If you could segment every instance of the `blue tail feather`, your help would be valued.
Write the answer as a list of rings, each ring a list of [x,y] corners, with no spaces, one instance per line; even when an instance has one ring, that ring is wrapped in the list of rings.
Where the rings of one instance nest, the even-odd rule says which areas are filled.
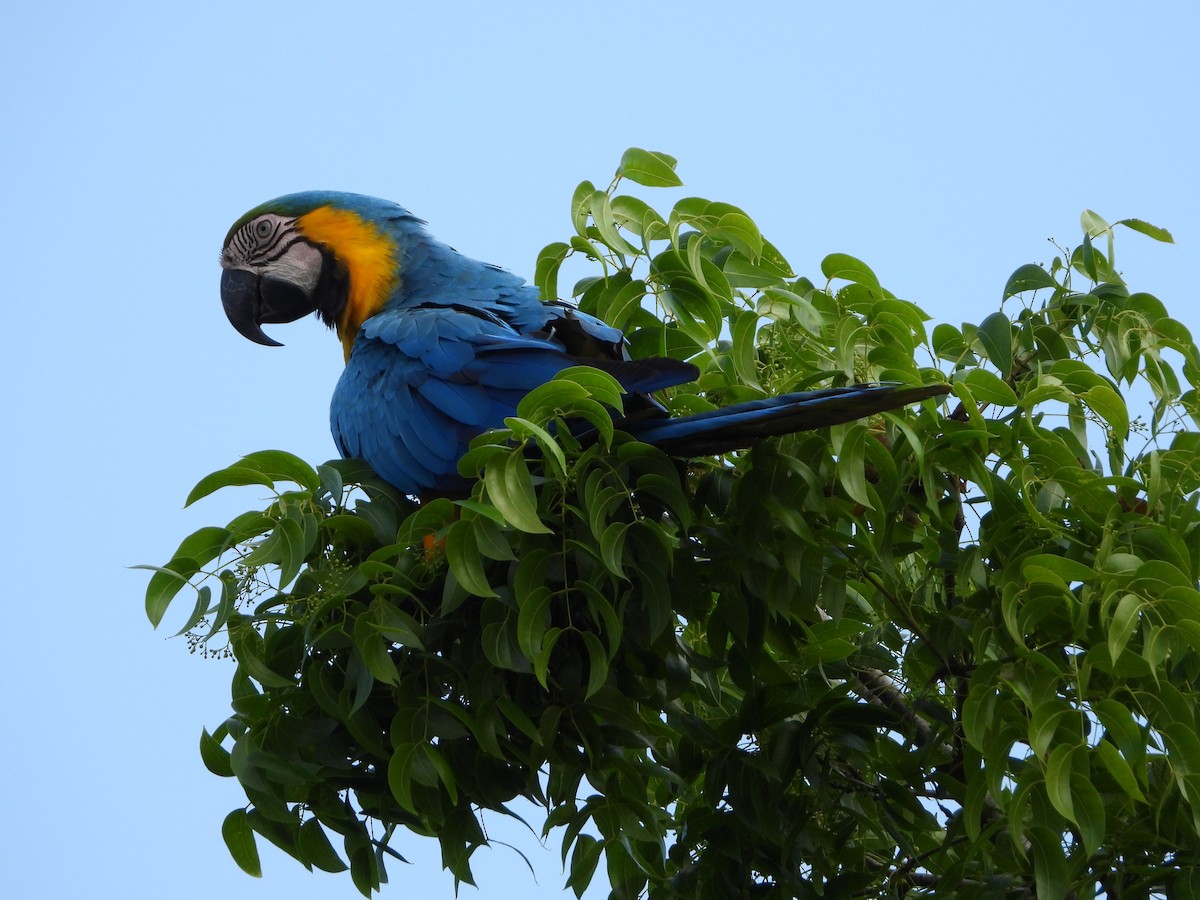
[[[948,392],[948,386],[941,384],[913,387],[883,384],[861,384],[852,386],[783,394],[775,397],[750,401],[678,418],[631,420],[619,423],[620,427],[643,442],[652,444],[672,455],[687,457],[711,455],[746,448],[760,439],[847,422]]]

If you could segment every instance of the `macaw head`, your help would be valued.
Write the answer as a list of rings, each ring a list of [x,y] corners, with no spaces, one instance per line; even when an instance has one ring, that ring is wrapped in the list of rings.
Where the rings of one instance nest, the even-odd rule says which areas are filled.
[[[362,322],[382,307],[398,286],[401,254],[397,239],[404,231],[396,226],[406,222],[418,227],[422,223],[397,204],[361,195],[323,191],[290,194],[255,207],[240,218],[228,232],[221,253],[221,295],[225,312],[232,325],[246,338],[269,347],[281,345],[263,332],[260,325],[292,322],[313,311],[326,324],[338,331],[347,355]]]

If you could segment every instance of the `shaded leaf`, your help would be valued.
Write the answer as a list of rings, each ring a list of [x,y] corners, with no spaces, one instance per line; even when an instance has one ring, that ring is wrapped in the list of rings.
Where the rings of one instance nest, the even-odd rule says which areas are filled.
[[[348,867],[337,854],[320,824],[316,819],[309,819],[300,826],[298,834],[298,845],[305,858],[313,865],[326,872],[335,873],[346,871]]]
[[[212,773],[221,777],[232,777],[234,773],[230,764],[230,754],[222,747],[220,742],[212,737],[204,728],[200,740],[200,754],[206,768]]]
[[[248,874],[255,877],[262,877],[261,865],[252,829],[245,810],[237,809],[228,814],[222,825],[222,836],[231,855],[239,867]]]
[[[1013,364],[1012,327],[1008,317],[1001,313],[994,313],[986,318],[978,327],[977,337],[988,360],[995,366],[1002,376],[1006,377],[1011,373]]]

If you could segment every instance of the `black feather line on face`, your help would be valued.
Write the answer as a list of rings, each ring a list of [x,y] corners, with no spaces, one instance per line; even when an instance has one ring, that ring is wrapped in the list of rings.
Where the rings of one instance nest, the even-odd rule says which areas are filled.
[[[324,247],[320,247],[322,262],[320,274],[313,293],[318,319],[332,329],[338,326],[348,301],[350,284],[350,275],[348,270],[332,252]]]

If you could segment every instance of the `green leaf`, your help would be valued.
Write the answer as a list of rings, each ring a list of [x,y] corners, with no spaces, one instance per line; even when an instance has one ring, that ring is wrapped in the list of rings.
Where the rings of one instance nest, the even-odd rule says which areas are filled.
[[[1105,740],[1098,743],[1095,749],[1097,756],[1123,791],[1132,798],[1140,802],[1146,802],[1146,797],[1140,788],[1129,764],[1113,744]]]
[[[619,195],[611,197],[611,206],[615,217],[621,226],[638,234],[647,246],[651,241],[665,239],[670,235],[666,225],[660,214],[639,198],[626,195]]]
[[[396,664],[389,651],[389,643],[383,639],[366,616],[360,616],[354,621],[353,634],[354,643],[369,674],[378,681],[397,687],[400,682],[400,677]]]
[[[286,451],[278,450],[263,450],[245,455],[237,465],[253,469],[272,479],[272,482],[283,480],[292,482],[303,488],[314,492],[320,489],[320,477],[315,469],[299,457]]]
[[[709,259],[705,251],[705,241],[698,239],[687,241],[685,256],[688,276],[694,281],[713,303],[718,304],[717,314],[718,322],[722,315],[719,306],[721,301],[732,302],[734,298],[732,289],[720,268]]]
[[[591,882],[603,850],[604,844],[589,834],[580,834],[576,839],[570,861],[569,874],[565,886],[573,891],[577,898],[581,898]]]
[[[1114,225],[1123,225],[1130,229],[1148,236],[1158,241],[1168,243],[1174,243],[1173,237],[1169,231],[1139,219],[1133,218],[1118,220]]]
[[[263,647],[262,638],[250,628],[244,624],[236,628],[230,627],[230,640],[233,653],[244,673],[258,682],[266,688],[290,688],[294,686],[294,680],[274,671],[262,657]]]
[[[422,749],[428,762],[436,772],[438,779],[446,790],[452,805],[458,803],[458,793],[457,782],[453,770],[444,757],[434,745],[426,742],[419,745]]]
[[[270,532],[275,526],[277,518],[258,511],[250,511],[234,518],[229,523],[227,527],[229,534],[229,545],[245,544]]]
[[[597,261],[601,260],[605,257],[602,251],[591,240],[578,236],[572,236],[570,239],[570,246],[572,251],[582,253],[590,260]],[[578,295],[581,291],[577,290],[573,292],[573,296]],[[588,282],[598,280],[592,277]],[[575,287],[579,288],[580,284]]]
[[[236,464],[208,475],[201,479],[189,494],[185,502],[185,507],[222,488],[232,486],[262,485],[268,487],[273,487],[274,481],[271,476],[267,475],[253,467]]]
[[[551,532],[538,517],[536,499],[530,474],[524,456],[517,450],[489,460],[485,469],[485,484],[488,497],[509,523],[520,530],[532,534],[546,534]]]
[[[199,746],[201,757],[206,768],[215,775],[222,777],[232,777],[234,773],[230,764],[230,754],[224,748],[219,741],[211,736],[206,729],[202,729],[202,733]]]
[[[1107,641],[1110,658],[1115,662],[1120,656],[1137,627],[1142,601],[1138,596],[1132,593],[1125,593],[1119,602],[1108,629]]]
[[[598,258],[593,248],[583,240],[584,247],[580,247],[576,240],[587,238],[586,225],[590,208],[590,198],[596,189],[592,182],[585,180],[579,184],[575,190],[571,203],[571,220],[578,235],[570,237],[570,244],[573,248],[581,249],[592,254],[593,258]]]
[[[642,185],[654,187],[675,187],[683,184],[675,172],[677,162],[675,158],[664,153],[644,150],[639,148],[630,148],[623,154],[616,174]]]
[[[319,821],[315,818],[306,820],[300,827],[298,833],[298,846],[304,857],[310,863],[323,871],[334,873],[345,871],[349,868],[336,853]]]
[[[228,814],[222,825],[222,836],[233,859],[242,870],[253,877],[262,877],[261,865],[252,828],[245,809],[237,809]]]
[[[1104,803],[1099,793],[1092,782],[1078,772],[1073,772],[1070,779],[1072,798],[1072,806],[1078,817],[1076,823],[1083,841],[1085,850],[1089,856],[1095,856],[1101,850],[1106,833],[1106,819]]]
[[[1200,737],[1196,733],[1193,725],[1176,721],[1166,725],[1161,730],[1166,743],[1172,770],[1178,775],[1186,775],[1191,776],[1200,775]],[[1195,806],[1200,798],[1190,800]]]
[[[874,508],[872,497],[867,485],[865,474],[865,452],[866,428],[860,424],[851,424],[847,429],[845,437],[842,443],[837,464],[838,479],[849,497],[862,506],[869,508]]]
[[[221,587],[221,594],[210,625],[210,629],[204,640],[215,634],[226,625],[235,610],[235,602],[238,591],[237,581],[232,572],[225,570],[220,573]]]
[[[834,253],[826,256],[821,263],[821,269],[826,278],[830,280],[841,279],[863,285],[871,290],[872,294],[879,296],[883,296],[883,291],[876,275],[864,262],[846,254]]]
[[[374,532],[371,524],[363,520],[360,516],[351,514],[334,514],[324,519],[321,525],[341,542],[355,545],[366,546],[373,540]]]
[[[368,617],[362,617],[357,621],[364,621],[371,625],[376,632],[389,641],[417,650],[424,650],[424,645],[421,639],[422,625],[412,616],[386,597],[380,597],[371,602]]]
[[[1034,554],[1023,559],[1021,563],[1022,576],[1031,583],[1048,582],[1060,585],[1065,589],[1075,582],[1090,583],[1095,579],[1096,573],[1092,568],[1086,565],[1055,554]]]
[[[542,640],[550,624],[550,604],[553,598],[553,594],[548,587],[542,586],[522,597],[518,614],[517,633],[518,642],[522,652],[528,660],[533,661],[541,651]]]
[[[341,472],[334,466],[330,464],[322,464],[315,467],[320,480],[321,490],[328,494],[336,502],[341,502],[345,489],[345,480]]]
[[[646,294],[646,283],[640,280],[629,280],[627,275],[624,279],[613,278],[612,283],[601,295],[598,313],[602,319],[616,329],[623,330],[628,326],[632,317],[642,309],[641,302]]]
[[[536,387],[523,397],[518,406],[518,416],[511,418],[523,423],[547,422],[560,415],[567,415],[580,400],[588,396],[586,389],[570,378],[562,378],[560,373],[555,378]],[[565,469],[565,457],[561,463]]]
[[[185,558],[172,560],[166,567],[159,567],[140,565],[132,568],[147,569],[155,572],[148,584],[145,596],[145,611],[153,627],[157,627],[173,599],[199,569],[199,565],[193,560]]]
[[[562,263],[570,251],[570,245],[562,242],[556,242],[548,245],[539,253],[535,268],[535,283],[543,300],[554,300],[559,298],[557,283],[558,274]]]
[[[1060,837],[1044,826],[1033,826],[1028,832],[1033,852],[1036,892],[1035,897],[1060,898],[1066,896],[1069,882],[1069,870]]]
[[[1011,321],[1002,313],[998,312],[989,316],[978,326],[977,337],[988,360],[993,364],[1003,377],[1008,377],[1012,371],[1013,361],[1013,342]]]
[[[195,561],[201,566],[205,565],[218,556],[231,545],[231,533],[229,529],[209,526],[198,529],[182,541],[174,557],[186,557]]]
[[[751,260],[757,259],[763,249],[763,238],[752,219],[736,208],[729,208],[728,211],[721,212],[715,226],[708,229],[709,236],[729,243],[740,253]]]
[[[1090,236],[1085,232],[1079,252],[1081,260],[1082,270],[1095,282],[1100,281],[1099,270],[1097,264],[1097,258],[1098,254],[1094,251]]]
[[[350,872],[353,883],[363,896],[368,898],[381,887],[381,872],[380,857],[365,834],[354,834],[346,838],[346,849],[350,864]]]
[[[1051,699],[1037,705],[1030,713],[1029,730],[1029,743],[1035,754],[1045,755],[1048,751],[1062,718],[1068,711],[1064,704],[1055,699]]]
[[[1112,228],[1101,216],[1089,209],[1085,209],[1081,215],[1081,227],[1083,231],[1091,237],[1096,237],[1103,234]]]
[[[622,410],[622,398],[624,391],[619,381],[611,374],[590,366],[583,365],[564,369],[557,373],[555,380],[572,382],[585,388],[589,397],[613,409],[620,414]]]
[[[242,560],[243,565],[250,567],[260,567],[274,564],[278,565],[282,559],[283,549],[282,543],[283,538],[277,522],[272,530],[260,540],[253,544],[253,549]]]
[[[759,315],[782,321],[792,320],[814,335],[820,334],[823,321],[823,317],[811,300],[789,290],[777,288],[769,288],[763,292],[758,309]]]
[[[445,550],[448,563],[459,583],[469,592],[479,597],[491,597],[497,595],[488,581],[478,547],[475,531],[470,522],[460,521],[451,526],[445,538]]]
[[[550,442],[546,447],[565,473],[567,465],[558,441],[551,438],[547,432],[536,430],[535,423],[560,417],[585,419],[597,428],[605,447],[611,442],[613,432],[612,415],[605,407],[618,414],[622,411],[623,388],[612,375],[589,366],[575,366],[562,370],[551,380],[530,391],[518,404],[518,423],[514,426],[517,430],[528,425],[530,434]]]
[[[732,358],[735,370],[742,382],[756,388],[760,388],[758,377],[757,335],[759,319],[758,313],[752,310],[744,310],[735,319],[731,328],[732,344]]]
[[[280,551],[280,567],[279,588],[284,588],[294,580],[305,560],[311,545],[306,536],[304,528],[300,523],[289,517],[281,520],[277,527]]]
[[[607,680],[609,668],[607,652],[598,636],[591,632],[583,632],[582,637],[587,651],[588,663],[588,682],[584,698],[590,698],[603,687]]]
[[[1064,818],[1077,823],[1076,813],[1073,804],[1073,797],[1071,783],[1072,757],[1077,747],[1067,744],[1061,744],[1055,747],[1046,763],[1045,770],[1046,788],[1047,796],[1051,804]]]
[[[390,758],[387,769],[388,784],[392,796],[403,809],[415,814],[419,812],[415,807],[412,791],[414,758],[421,750],[421,744],[407,744],[396,749]]]
[[[967,354],[968,350],[961,331],[953,326],[946,323],[940,323],[934,327],[931,338],[934,351],[938,358],[953,362],[957,362]]]
[[[1026,264],[1014,271],[1006,283],[1003,293],[1002,300],[1023,292],[1044,289],[1053,289],[1059,286],[1052,276],[1041,267],[1035,264]]]
[[[628,243],[621,234],[610,204],[608,194],[602,191],[595,191],[589,199],[589,208],[593,223],[601,239],[607,247],[619,254],[626,256],[637,255],[637,250]]]
[[[666,249],[652,260],[650,283],[658,283],[662,288],[655,293],[663,308],[681,329],[701,347],[705,347],[720,334],[723,324],[721,300],[731,298],[732,290],[720,269],[699,253],[699,244],[694,240],[688,242],[689,251],[684,253],[674,248]]]
[[[602,560],[609,571],[618,578],[623,579],[627,578],[622,564],[626,533],[630,526],[623,522],[611,522],[605,529],[602,536],[600,550]]]
[[[968,371],[964,379],[976,401],[980,403],[988,403],[1004,406],[1017,406],[1017,396],[1011,387],[997,375],[985,369],[976,368]]]
[[[1124,401],[1114,389],[1107,385],[1098,385],[1089,389],[1080,395],[1081,399],[1094,411],[1102,417],[1116,435],[1123,438],[1127,436],[1130,426],[1128,409]]]
[[[174,636],[178,637],[190,631],[198,625],[211,610],[212,592],[208,585],[202,585],[197,590],[197,598],[192,612],[184,624]],[[221,586],[224,590],[224,582]]]

